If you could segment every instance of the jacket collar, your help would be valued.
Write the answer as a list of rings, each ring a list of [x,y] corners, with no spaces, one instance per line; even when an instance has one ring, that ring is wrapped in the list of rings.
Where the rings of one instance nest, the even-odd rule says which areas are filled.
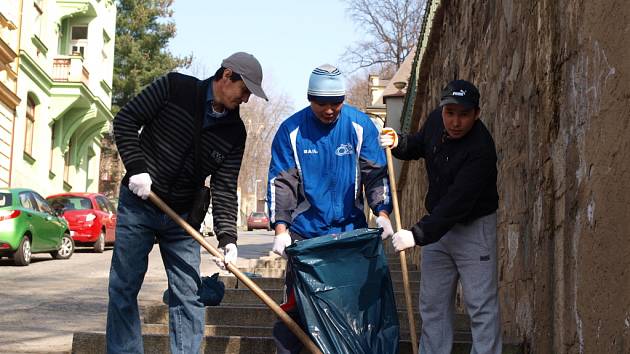
[[[199,80],[197,84],[203,93],[199,99],[197,103],[202,105],[202,107],[206,107],[207,90],[212,83],[213,77],[212,76],[204,80]],[[222,119],[240,119],[240,106],[235,109],[229,110],[227,116]]]

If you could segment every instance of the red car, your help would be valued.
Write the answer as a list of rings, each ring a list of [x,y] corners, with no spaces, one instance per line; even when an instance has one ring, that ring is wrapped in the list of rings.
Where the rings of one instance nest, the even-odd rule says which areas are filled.
[[[112,203],[103,194],[93,193],[73,193],[54,194],[46,198],[53,209],[61,211],[63,216],[68,222],[72,237],[76,245],[88,245],[93,247],[95,252],[100,253],[104,251],[106,244],[113,244],[115,240],[116,210]]]
[[[247,227],[248,231],[252,231],[254,229],[262,229],[271,230],[268,217],[264,212],[252,212],[247,218]]]

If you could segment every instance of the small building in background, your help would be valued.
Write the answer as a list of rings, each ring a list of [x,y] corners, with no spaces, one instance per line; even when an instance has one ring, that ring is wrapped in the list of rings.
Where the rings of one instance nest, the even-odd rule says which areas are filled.
[[[415,55],[415,49],[410,52],[394,75],[389,81],[382,93],[382,100],[385,107],[385,125],[394,129],[398,132],[402,132],[401,118],[402,118],[412,65]],[[396,175],[397,180],[400,176],[400,171],[402,164],[401,160],[393,159],[394,170]]]
[[[368,77],[368,88],[370,99],[370,104],[366,107],[365,111],[372,119],[380,130],[383,126],[386,118],[386,107],[383,98],[384,91],[391,80],[381,78],[379,75],[371,74]]]

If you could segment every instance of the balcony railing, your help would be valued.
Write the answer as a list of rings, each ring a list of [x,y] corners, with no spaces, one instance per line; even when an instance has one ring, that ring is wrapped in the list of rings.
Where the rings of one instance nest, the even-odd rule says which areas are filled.
[[[83,58],[80,56],[71,56],[69,57],[61,57],[53,59],[52,79],[55,81],[64,82],[81,82],[87,86],[89,82],[89,72],[83,65]]]

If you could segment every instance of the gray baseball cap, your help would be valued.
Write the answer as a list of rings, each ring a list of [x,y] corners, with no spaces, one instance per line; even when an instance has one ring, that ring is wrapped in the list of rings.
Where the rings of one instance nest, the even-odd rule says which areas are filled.
[[[251,54],[243,52],[236,52],[223,60],[221,66],[227,68],[240,75],[249,91],[255,95],[268,101],[268,99],[261,85],[263,77],[262,68],[258,60]]]

